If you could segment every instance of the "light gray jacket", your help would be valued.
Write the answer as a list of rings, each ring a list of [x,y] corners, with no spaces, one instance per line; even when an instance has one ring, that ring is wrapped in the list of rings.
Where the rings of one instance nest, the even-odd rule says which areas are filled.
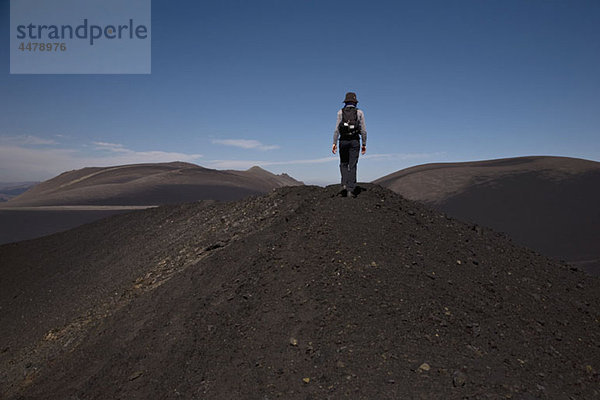
[[[357,114],[358,120],[360,127],[360,134],[362,141],[362,145],[366,147],[367,136],[367,132],[365,122],[364,114],[362,110],[357,109]],[[340,123],[342,120],[342,110],[340,109],[337,114],[337,119],[333,136],[333,144],[337,144],[339,136],[339,132],[338,128]]]

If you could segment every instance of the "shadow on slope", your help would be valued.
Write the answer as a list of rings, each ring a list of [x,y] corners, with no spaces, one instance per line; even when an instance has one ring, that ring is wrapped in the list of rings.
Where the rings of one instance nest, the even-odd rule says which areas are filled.
[[[534,172],[502,177],[489,184],[473,185],[463,192],[445,199],[438,207],[454,217],[492,227],[496,230],[509,233],[514,240],[550,256],[570,262],[584,262],[584,268],[592,274],[600,275],[600,199],[600,171],[590,171],[566,180],[548,180]]]
[[[600,276],[600,206],[600,163],[591,161],[564,157],[542,157],[538,156],[473,162],[429,164],[405,169],[374,181],[412,199],[421,201],[457,218],[493,228],[498,231],[506,232],[518,242],[545,254],[584,268],[590,273]]]

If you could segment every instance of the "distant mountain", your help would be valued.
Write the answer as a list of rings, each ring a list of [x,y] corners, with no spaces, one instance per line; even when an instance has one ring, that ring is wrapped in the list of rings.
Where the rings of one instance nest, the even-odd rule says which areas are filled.
[[[0,182],[0,202],[4,202],[9,200],[23,193],[33,186],[40,182]]]
[[[0,244],[30,239],[62,231],[112,215],[150,206],[201,201],[228,201],[264,193],[278,187],[300,185],[304,184],[285,174],[276,175],[258,167],[253,167],[245,171],[207,169],[193,164],[179,162],[175,163],[126,165],[102,168],[87,168],[66,172],[54,178],[36,185],[18,196],[0,204]]]
[[[22,207],[92,205],[98,206],[119,205],[152,205],[169,204],[202,200],[229,200],[238,199],[251,194],[263,193],[277,187],[303,184],[285,174],[276,175],[255,166],[246,171],[227,171],[204,168],[190,163],[174,162],[155,164],[138,164],[99,168],[87,168],[66,172],[54,178],[37,185],[21,195],[4,204],[3,207]]]
[[[404,169],[373,181],[410,199],[421,201],[455,217],[506,232],[517,241],[547,255],[577,264],[596,274],[600,274],[600,162],[564,157],[533,156],[471,162],[426,164]]]
[[[599,394],[600,280],[514,244],[505,235],[456,220],[381,187],[367,184],[358,198],[337,197],[338,185],[285,187],[234,202],[198,202],[158,207],[116,216],[40,239],[0,246],[0,398],[9,400],[126,399],[543,399],[597,399]]]

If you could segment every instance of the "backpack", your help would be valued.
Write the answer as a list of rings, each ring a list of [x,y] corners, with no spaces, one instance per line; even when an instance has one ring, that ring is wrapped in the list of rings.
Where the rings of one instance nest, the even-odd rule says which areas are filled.
[[[360,132],[360,125],[358,119],[357,107],[344,107],[342,110],[342,118],[340,123],[338,127],[339,134],[343,137],[352,137],[357,136]]]

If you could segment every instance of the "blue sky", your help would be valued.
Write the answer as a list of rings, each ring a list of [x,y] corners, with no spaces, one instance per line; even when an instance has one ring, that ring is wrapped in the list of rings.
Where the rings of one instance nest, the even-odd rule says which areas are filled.
[[[369,137],[366,156],[359,158],[358,180],[366,182],[403,168],[422,163],[464,161],[528,155],[558,155],[600,160],[600,1],[499,0],[415,1],[230,1],[152,1],[152,74],[144,75],[9,75],[10,1],[0,0],[0,181],[45,180],[64,171],[83,167],[143,162],[187,161],[217,169],[244,169],[256,164],[275,173],[285,172],[307,183],[326,184],[339,182],[338,158],[330,153],[335,116],[346,91],[354,90],[365,113]]]

